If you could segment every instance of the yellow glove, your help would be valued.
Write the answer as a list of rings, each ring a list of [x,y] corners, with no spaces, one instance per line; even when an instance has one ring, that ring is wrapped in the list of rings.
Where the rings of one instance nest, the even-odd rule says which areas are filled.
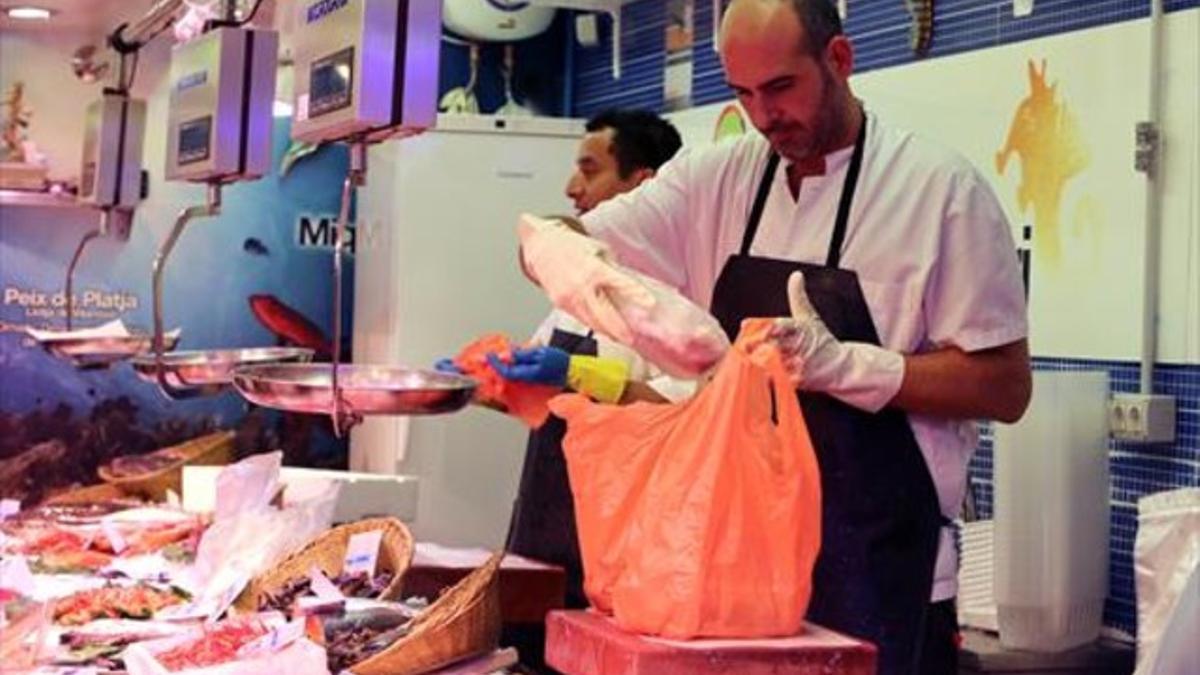
[[[592,356],[572,355],[570,359],[567,376],[567,384],[569,388],[602,403],[615,403],[620,400],[628,381],[629,369],[628,364],[619,359]]]

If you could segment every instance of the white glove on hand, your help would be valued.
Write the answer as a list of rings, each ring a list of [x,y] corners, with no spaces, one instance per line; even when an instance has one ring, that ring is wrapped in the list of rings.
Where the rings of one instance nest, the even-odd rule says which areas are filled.
[[[901,388],[904,372],[904,356],[868,343],[840,341],[831,334],[808,300],[802,272],[794,272],[788,279],[788,297],[792,317],[778,319],[768,338],[778,346],[795,384],[799,389],[826,393],[852,406],[870,412],[876,412],[888,404]]]
[[[518,229],[523,259],[528,273],[545,291],[553,304],[593,329],[623,344],[631,344],[635,336],[615,305],[653,307],[654,296],[633,277],[619,270],[610,263],[608,249],[603,243],[575,232],[562,223],[524,214],[520,218]]]

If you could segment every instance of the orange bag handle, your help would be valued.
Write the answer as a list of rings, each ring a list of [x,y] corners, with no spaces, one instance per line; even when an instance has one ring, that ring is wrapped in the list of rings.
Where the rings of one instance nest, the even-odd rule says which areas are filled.
[[[794,388],[778,347],[766,339],[771,331],[775,320],[767,318],[749,318],[743,320],[733,349],[739,352],[753,364],[765,370],[772,389],[774,415],[771,417],[777,428],[784,423],[778,414],[780,407],[785,408],[789,424],[797,423],[803,428],[803,421],[794,417],[798,410],[798,406],[780,406],[780,401],[785,401],[787,396],[795,397]]]
[[[796,392],[779,349],[771,343],[761,343],[756,345],[749,354],[742,354],[753,364],[764,370],[772,396],[772,423],[777,432],[784,434],[804,434],[808,452],[791,452],[773,460],[782,463],[779,467],[781,475],[789,473],[786,467],[797,467],[802,475],[807,475],[809,471],[818,472],[806,424],[796,398]],[[819,491],[819,483],[808,487]],[[790,443],[787,447],[796,447]],[[809,465],[807,472],[804,465]]]
[[[804,418],[790,374],[784,363],[781,351],[774,345],[770,345],[762,356],[767,362],[768,375],[775,393],[777,405],[776,409],[779,413],[779,426],[785,430],[803,434],[805,449],[790,455],[788,459],[797,465],[807,490],[816,496],[818,505],[824,500],[820,478],[820,468],[815,449]],[[815,535],[820,542],[821,535],[821,521],[818,516],[815,523]],[[789,405],[778,405],[778,401],[789,401],[786,397],[791,397]]]
[[[774,397],[773,406],[775,413],[773,420],[776,426],[787,426],[791,423],[803,426],[802,418],[797,417],[799,412],[798,406],[780,405],[780,401],[787,401],[789,397],[795,398],[796,394],[795,390],[791,383],[791,378],[783,362],[782,356],[778,348],[770,344],[763,344],[758,346],[748,355],[751,362],[765,370],[767,378],[770,383]],[[782,415],[787,417],[788,422],[784,422]]]

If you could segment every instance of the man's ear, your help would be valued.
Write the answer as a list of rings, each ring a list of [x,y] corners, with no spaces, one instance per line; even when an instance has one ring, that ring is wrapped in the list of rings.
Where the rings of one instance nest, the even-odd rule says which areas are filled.
[[[847,79],[852,75],[854,66],[854,51],[851,41],[844,35],[834,35],[825,48],[825,57],[835,73],[843,79]]]
[[[653,177],[656,173],[654,169],[646,167],[636,169],[631,173],[630,178],[634,186],[637,186]]]

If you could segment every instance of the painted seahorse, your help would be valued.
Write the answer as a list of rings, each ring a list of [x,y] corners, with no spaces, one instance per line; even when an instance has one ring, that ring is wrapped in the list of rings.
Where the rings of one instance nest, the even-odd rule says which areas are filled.
[[[1003,176],[1012,153],[1018,155],[1021,167],[1021,177],[1017,194],[1018,207],[1024,214],[1032,205],[1034,221],[1034,255],[1053,265],[1059,260],[1061,253],[1060,211],[1063,193],[1068,182],[1089,165],[1090,157],[1074,114],[1057,96],[1057,84],[1048,84],[1046,80],[1046,62],[1042,60],[1041,71],[1030,59],[1028,66],[1030,93],[1020,102],[1010,125],[1005,144],[995,157],[996,170]]]

